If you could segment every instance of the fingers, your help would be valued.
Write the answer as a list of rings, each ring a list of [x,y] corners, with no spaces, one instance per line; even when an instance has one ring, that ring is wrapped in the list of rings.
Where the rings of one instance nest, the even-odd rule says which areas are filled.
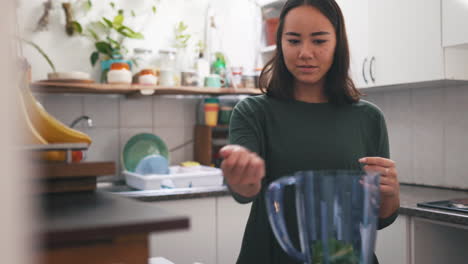
[[[238,149],[241,148],[240,146],[236,145],[225,145],[219,152],[220,156],[224,159],[226,159],[233,151]]]
[[[222,163],[221,168],[223,171],[224,176],[230,185],[241,185],[256,184],[260,183],[265,174],[265,165],[263,159],[259,157],[256,153],[251,152],[245,148],[240,146],[234,146],[232,144],[230,148],[225,147],[219,152],[226,157]]]
[[[236,174],[233,173],[233,169],[235,169],[237,164],[238,159],[240,158],[243,151],[240,149],[229,149],[228,151],[230,152],[227,158],[225,158],[221,165],[221,169],[222,169],[224,175],[227,179],[230,184],[235,183],[237,183],[240,179],[240,175]]]
[[[375,165],[388,168],[395,167],[395,162],[392,160],[384,158],[378,157],[366,157],[359,159],[359,162],[364,163],[368,165]]]

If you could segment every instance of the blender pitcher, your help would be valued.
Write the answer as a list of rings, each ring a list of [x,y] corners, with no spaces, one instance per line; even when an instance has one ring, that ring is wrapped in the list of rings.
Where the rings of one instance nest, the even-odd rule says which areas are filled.
[[[376,229],[380,198],[379,191],[379,174],[362,171],[338,170],[334,171],[300,171],[291,176],[283,177],[271,183],[266,192],[266,201],[269,220],[276,238],[285,252],[292,257],[304,263],[317,264],[372,264],[376,238]],[[296,249],[292,243],[285,222],[283,196],[285,187],[291,185],[295,187],[295,201],[300,243],[301,249]]]

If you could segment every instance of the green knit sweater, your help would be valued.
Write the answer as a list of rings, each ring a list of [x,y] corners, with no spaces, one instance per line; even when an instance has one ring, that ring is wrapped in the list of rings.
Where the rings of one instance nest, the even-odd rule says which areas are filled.
[[[247,98],[237,104],[231,118],[229,136],[231,144],[241,145],[258,154],[265,160],[266,168],[266,175],[262,183],[262,189],[259,194],[251,199],[232,193],[233,197],[240,203],[253,202],[245,231],[238,263],[245,264],[274,264],[297,263],[287,256],[276,241],[268,221],[264,197],[264,192],[269,183],[285,175],[290,175],[296,171],[307,170],[344,169],[358,170],[362,168],[357,159],[368,156],[389,157],[389,146],[386,125],[382,112],[374,105],[361,99],[358,103],[342,106],[338,106],[328,103],[307,103],[299,101],[286,101],[275,99],[266,95],[261,95]],[[295,208],[293,196],[288,199],[287,192],[285,202],[290,202],[286,206],[285,217],[293,241],[298,249],[297,225],[295,221]],[[379,219],[379,230],[391,224],[397,218],[397,212],[387,219]]]

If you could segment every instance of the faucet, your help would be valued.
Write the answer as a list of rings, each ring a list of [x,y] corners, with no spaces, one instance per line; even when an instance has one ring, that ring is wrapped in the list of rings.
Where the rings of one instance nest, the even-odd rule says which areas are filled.
[[[88,127],[93,127],[93,122],[91,118],[88,116],[84,115],[82,116],[81,116],[77,118],[70,124],[70,128],[72,128],[77,125],[80,121],[85,120],[87,120]]]

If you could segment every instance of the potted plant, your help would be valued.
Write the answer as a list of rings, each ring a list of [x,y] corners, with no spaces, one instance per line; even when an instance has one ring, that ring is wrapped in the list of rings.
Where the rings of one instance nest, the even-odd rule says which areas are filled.
[[[91,38],[94,42],[95,49],[90,56],[90,63],[94,66],[99,60],[101,65],[101,82],[106,82],[106,74],[112,64],[118,62],[123,62],[128,64],[131,69],[132,65],[132,61],[125,58],[128,51],[123,42],[128,38],[133,39],[144,39],[143,34],[134,30],[128,26],[124,24],[125,20],[125,13],[123,9],[117,10],[114,3],[112,2],[109,4],[116,13],[112,19],[102,16],[100,20],[89,23],[85,28],[77,21],[73,21],[74,30],[80,34]],[[154,5],[152,9],[153,14],[157,13]],[[135,16],[133,9],[130,13],[134,18]]]

